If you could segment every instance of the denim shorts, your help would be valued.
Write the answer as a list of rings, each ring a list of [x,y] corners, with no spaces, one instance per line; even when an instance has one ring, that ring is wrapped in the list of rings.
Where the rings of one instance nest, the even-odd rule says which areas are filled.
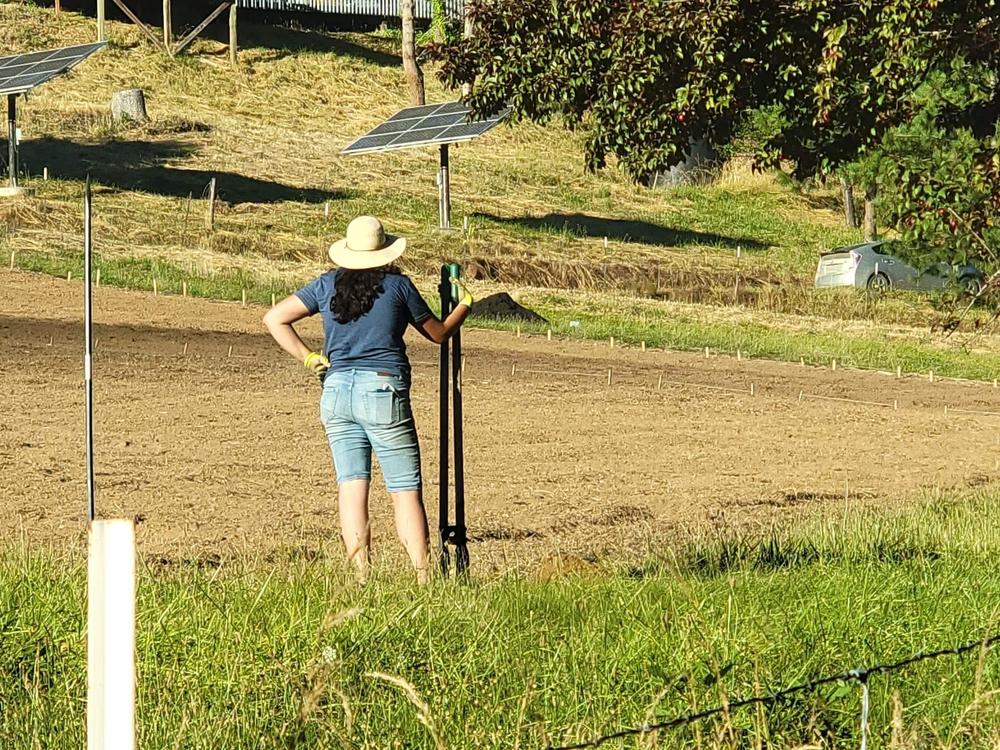
[[[321,418],[331,447],[338,484],[359,479],[370,480],[373,448],[377,457],[388,492],[398,492],[422,489],[422,483],[419,445],[409,397],[409,384],[400,376],[361,370],[330,372],[325,378],[321,401]]]

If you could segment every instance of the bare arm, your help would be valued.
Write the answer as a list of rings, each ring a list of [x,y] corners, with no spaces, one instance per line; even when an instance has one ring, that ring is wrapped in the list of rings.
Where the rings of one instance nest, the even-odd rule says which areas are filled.
[[[299,361],[304,362],[307,356],[312,353],[302,340],[293,327],[294,323],[310,315],[309,311],[301,300],[296,295],[290,295],[270,309],[263,317],[263,321],[268,331],[283,350]]]
[[[458,304],[442,323],[437,317],[432,316],[415,325],[418,331],[426,338],[436,344],[442,344],[453,336],[468,316],[471,308],[468,304],[463,302]]]

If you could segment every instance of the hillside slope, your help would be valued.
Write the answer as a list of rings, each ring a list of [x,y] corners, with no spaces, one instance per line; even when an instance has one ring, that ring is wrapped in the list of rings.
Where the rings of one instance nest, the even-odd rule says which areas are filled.
[[[40,88],[23,110],[24,162],[33,176],[47,167],[56,181],[38,186],[46,214],[61,214],[85,172],[115,191],[103,199],[105,250],[175,257],[195,249],[202,253],[320,260],[323,245],[356,213],[376,213],[416,240],[414,263],[438,258],[469,237],[444,239],[432,233],[437,217],[436,152],[432,148],[350,158],[338,155],[345,145],[406,104],[402,73],[390,42],[369,37],[244,26],[239,70],[228,67],[223,46],[207,39],[195,43],[191,54],[172,60],[146,43],[135,26],[111,24],[111,45],[69,76]],[[522,124],[497,130],[474,144],[455,148],[452,171],[455,223],[468,217],[472,227],[469,253],[503,259],[506,270],[514,257],[544,266],[547,261],[636,264],[657,260],[664,264],[713,266],[712,249],[724,250],[727,259],[738,247],[780,269],[809,273],[816,250],[853,237],[829,207],[815,208],[826,196],[803,197],[778,186],[771,178],[738,174],[712,188],[653,192],[629,184],[614,168],[592,176],[584,173],[580,137],[559,129]],[[21,5],[0,4],[0,53],[91,41],[95,32],[93,19]],[[144,88],[153,120],[149,126],[115,130],[108,121],[109,102],[115,89]],[[203,237],[201,209],[188,203],[201,197],[214,175],[224,204],[213,238]],[[63,245],[50,230],[53,222],[22,215],[27,245]],[[428,70],[430,101],[451,99]],[[177,216],[193,214],[178,228]]]

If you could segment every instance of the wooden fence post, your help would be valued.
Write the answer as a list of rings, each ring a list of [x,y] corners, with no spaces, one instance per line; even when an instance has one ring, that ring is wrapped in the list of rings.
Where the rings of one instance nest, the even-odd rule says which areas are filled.
[[[106,41],[107,37],[106,32],[106,23],[105,0],[97,0],[97,41]]]
[[[237,21],[237,4],[234,0],[230,6],[229,19],[229,51],[230,61],[233,66],[238,66],[237,52],[238,48]]]
[[[172,27],[172,17],[171,0],[163,0],[163,43],[168,55],[173,56],[172,47],[173,40]]]
[[[209,188],[208,204],[206,224],[207,222],[207,229],[210,231],[214,230],[214,219],[217,181],[215,177],[210,179]]]

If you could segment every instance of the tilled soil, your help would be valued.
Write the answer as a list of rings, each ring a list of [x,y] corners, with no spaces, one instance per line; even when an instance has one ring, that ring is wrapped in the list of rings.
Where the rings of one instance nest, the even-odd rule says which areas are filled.
[[[613,348],[606,343],[558,341],[471,329],[464,333],[465,466],[471,554],[495,570],[516,567],[556,552],[613,559],[640,557],[698,525],[745,527],[868,504],[886,507],[918,499],[926,489],[970,487],[1000,482],[1000,405],[1000,391],[987,384],[969,384],[894,375],[684,353]],[[99,515],[136,517],[141,551],[148,561],[213,561],[233,555],[316,554],[336,550],[338,532],[333,467],[318,418],[319,384],[274,345],[260,325],[261,308],[100,288],[95,296],[96,465]],[[82,284],[5,270],[0,285],[0,534],[42,545],[78,545],[85,537]],[[410,332],[414,407],[422,441],[425,489],[432,528],[436,526],[438,489],[437,349]],[[398,557],[387,496],[377,480],[371,498],[376,554]],[[307,341],[319,341],[319,320],[301,326]],[[815,396],[863,400],[870,404],[819,399]]]

